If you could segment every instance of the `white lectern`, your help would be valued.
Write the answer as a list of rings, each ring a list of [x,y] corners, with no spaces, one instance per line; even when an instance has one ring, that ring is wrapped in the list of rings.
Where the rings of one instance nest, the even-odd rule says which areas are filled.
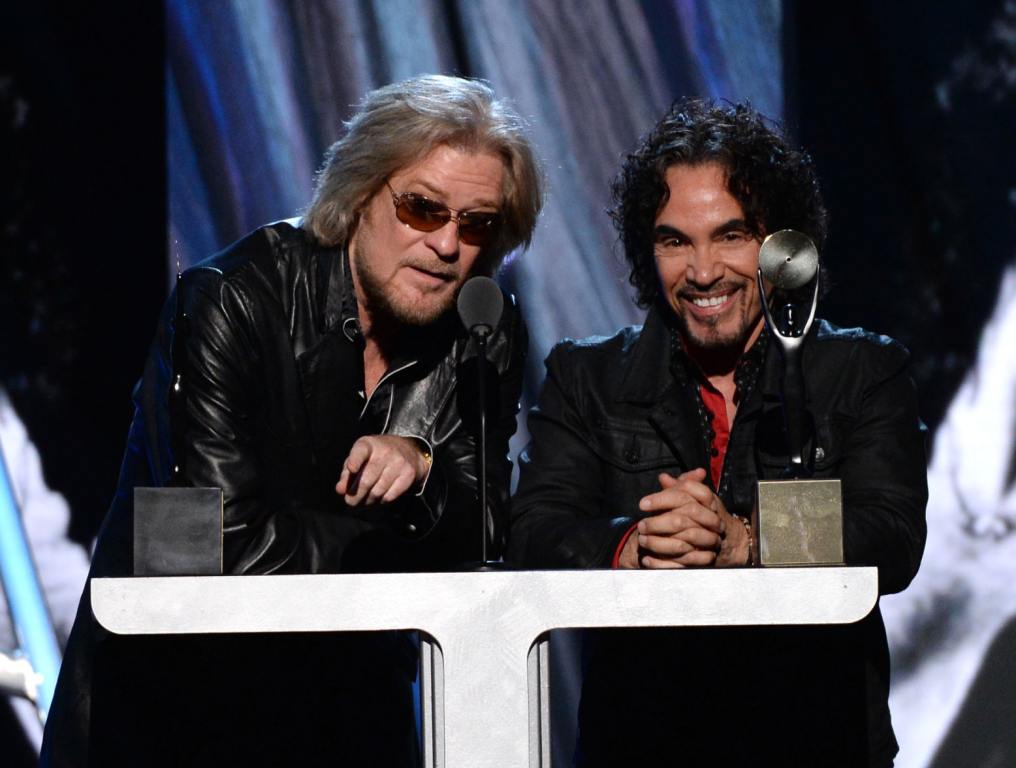
[[[871,611],[877,599],[877,568],[824,568],[646,571],[503,571],[472,573],[182,577],[92,579],[91,604],[97,621],[116,634],[183,634],[360,631],[410,629],[426,633],[421,654],[425,765],[445,768],[546,768],[549,764],[549,695],[546,632],[562,628],[837,624],[857,622]]]

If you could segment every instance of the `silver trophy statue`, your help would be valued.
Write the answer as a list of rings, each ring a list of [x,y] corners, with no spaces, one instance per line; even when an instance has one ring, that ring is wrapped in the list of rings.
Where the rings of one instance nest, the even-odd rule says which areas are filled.
[[[766,281],[773,287],[772,300],[762,302],[766,323],[773,341],[781,350],[783,362],[782,407],[788,459],[784,480],[760,480],[754,530],[757,531],[755,561],[764,566],[843,564],[841,481],[811,479],[813,468],[811,421],[806,406],[806,394],[802,363],[804,347],[815,316],[819,290],[818,251],[809,237],[795,230],[780,230],[765,238],[759,253],[758,281],[761,295],[765,296]]]

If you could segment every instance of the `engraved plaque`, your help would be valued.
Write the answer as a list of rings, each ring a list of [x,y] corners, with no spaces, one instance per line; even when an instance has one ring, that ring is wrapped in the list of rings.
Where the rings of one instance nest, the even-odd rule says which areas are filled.
[[[134,524],[133,547],[134,576],[221,575],[223,570],[223,494],[220,488],[195,488],[161,487],[161,488],[134,488]]]
[[[841,481],[836,480],[794,480],[762,481],[758,482],[758,501],[755,524],[757,553],[756,562],[765,566],[821,565],[843,565],[843,535]]]

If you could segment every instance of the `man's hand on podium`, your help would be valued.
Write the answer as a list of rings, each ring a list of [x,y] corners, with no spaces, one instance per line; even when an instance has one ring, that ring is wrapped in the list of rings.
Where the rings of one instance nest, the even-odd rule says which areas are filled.
[[[628,538],[617,563],[622,568],[672,569],[690,567],[724,566],[742,565],[748,562],[750,540],[747,529],[741,521],[729,514],[721,499],[704,483],[706,470],[698,468],[675,477],[666,473],[659,474],[661,490],[641,498],[639,505],[640,510],[651,514],[638,523],[636,531]]]
[[[421,448],[421,443],[412,438],[390,435],[370,435],[359,438],[353,445],[345,461],[335,491],[343,497],[346,504],[351,507],[392,502],[411,489],[420,489],[427,478],[431,465],[430,455]]]

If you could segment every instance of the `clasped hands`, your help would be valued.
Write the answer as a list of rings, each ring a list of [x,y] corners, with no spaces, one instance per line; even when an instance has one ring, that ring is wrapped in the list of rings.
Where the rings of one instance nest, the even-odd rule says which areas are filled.
[[[359,438],[353,445],[344,462],[335,490],[349,507],[373,505],[392,502],[411,489],[417,489],[422,486],[430,470],[430,463],[419,441],[412,438],[390,435],[370,435]]]
[[[651,515],[641,520],[626,542],[619,559],[619,566],[623,568],[669,569],[689,567],[744,565],[748,560],[749,536],[744,524],[728,512],[722,501],[705,483],[705,469],[698,468],[675,477],[666,473],[659,474],[661,490],[643,497],[639,503],[639,510]]]

